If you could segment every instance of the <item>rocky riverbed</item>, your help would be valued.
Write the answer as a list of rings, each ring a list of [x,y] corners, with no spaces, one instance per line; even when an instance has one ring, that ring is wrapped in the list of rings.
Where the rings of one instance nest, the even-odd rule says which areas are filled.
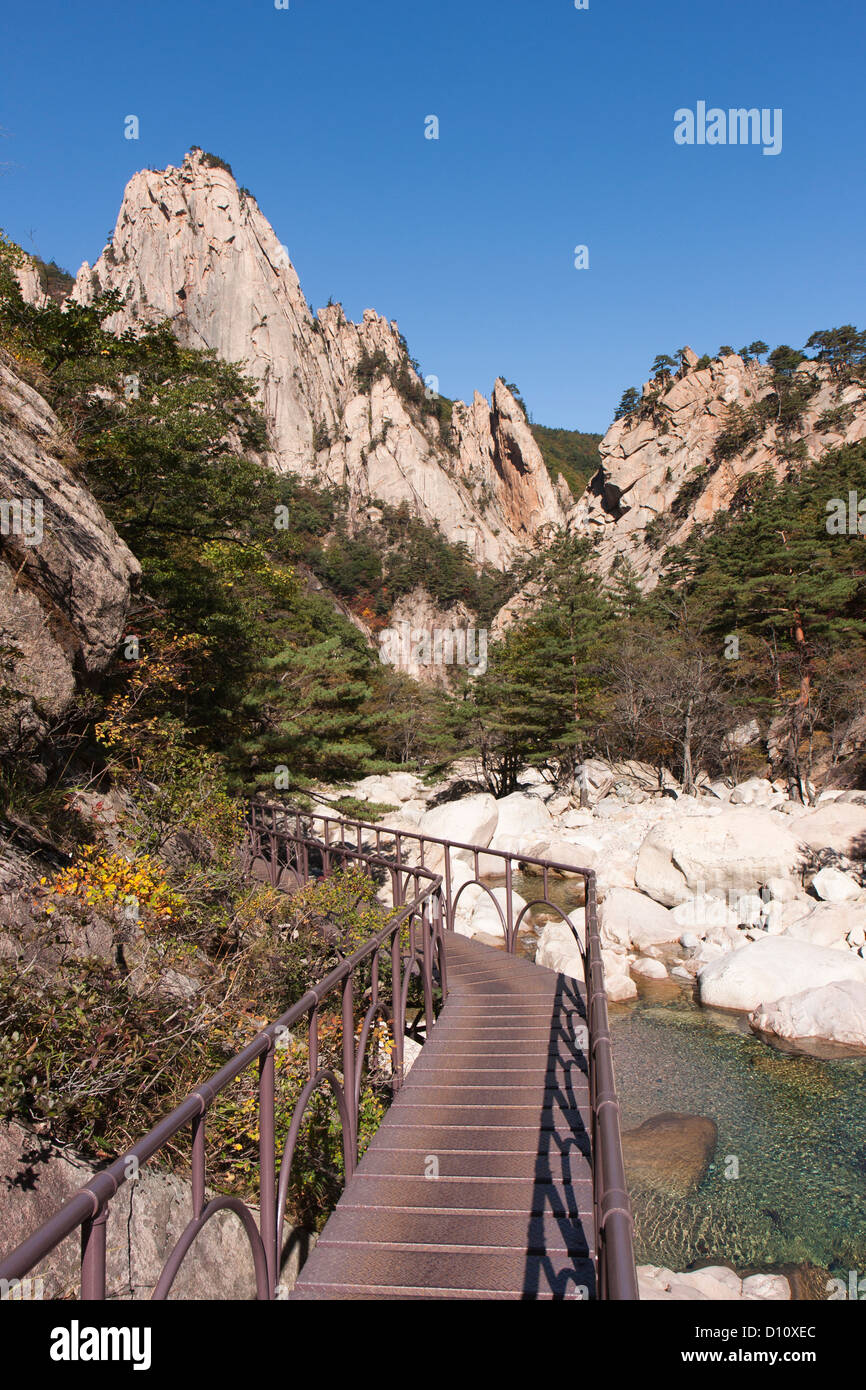
[[[823,792],[811,808],[790,801],[781,787],[757,777],[733,789],[716,782],[697,797],[680,796],[674,786],[652,795],[652,770],[635,763],[612,768],[602,763],[588,765],[591,805],[582,809],[576,796],[563,795],[528,769],[519,790],[499,801],[482,791],[443,801],[447,788],[426,786],[408,773],[364,780],[354,794],[397,807],[382,823],[460,842],[593,869],[597,875],[608,996],[617,1003],[637,997],[639,980],[694,980],[701,1004],[744,1014],[754,1030],[769,1041],[823,1054],[866,1054],[866,792]],[[491,880],[496,901],[474,885],[473,855],[458,851],[451,855],[452,887],[460,891],[455,928],[466,935],[502,939],[505,901],[501,862],[493,854],[480,855],[479,872]],[[538,963],[580,976],[580,954],[568,924],[527,916]],[[514,918],[527,906],[523,893],[513,892]],[[433,851],[426,862],[440,868],[444,857]]]
[[[590,764],[590,806],[584,809],[528,772],[518,792],[499,801],[480,791],[429,807],[443,792],[406,775],[363,782],[354,791],[397,807],[384,823],[463,842],[594,868],[598,877],[600,918],[634,1214],[642,1296],[657,1298],[820,1298],[866,1260],[866,1196],[863,1118],[866,1089],[866,793],[824,792],[813,808],[793,804],[781,788],[758,778],[733,789],[717,783],[697,797],[652,794],[650,769]],[[580,958],[570,927],[537,911],[526,915],[518,949],[550,967],[582,977]],[[484,890],[469,886],[461,894],[455,928],[492,943],[503,940],[502,916]],[[554,900],[581,924],[582,881],[564,876],[551,881]],[[513,880],[513,916],[539,895],[540,880],[528,871]],[[479,865],[503,910],[506,892],[494,856],[486,855]],[[473,879],[471,855],[452,856],[452,877],[457,886]]]

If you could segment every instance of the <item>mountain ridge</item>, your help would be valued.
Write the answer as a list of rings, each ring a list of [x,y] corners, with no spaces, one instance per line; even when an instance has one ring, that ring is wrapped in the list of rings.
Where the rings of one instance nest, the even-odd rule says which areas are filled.
[[[444,410],[430,379],[422,381],[397,325],[368,308],[360,324],[351,324],[338,303],[312,313],[289,255],[251,195],[239,189],[229,168],[194,148],[179,167],[140,171],[128,182],[112,238],[93,266],[83,263],[71,297],[83,305],[112,290],[124,295],[124,306],[106,324],[114,332],[166,319],[185,346],[209,348],[226,361],[239,362],[257,383],[270,432],[270,466],[313,480],[349,487],[355,510],[376,497],[396,506],[405,501],[426,521],[437,523],[449,540],[464,543],[476,562],[505,567],[541,535],[564,524],[568,499],[554,486],[522,409],[500,378],[489,400],[479,393]]]

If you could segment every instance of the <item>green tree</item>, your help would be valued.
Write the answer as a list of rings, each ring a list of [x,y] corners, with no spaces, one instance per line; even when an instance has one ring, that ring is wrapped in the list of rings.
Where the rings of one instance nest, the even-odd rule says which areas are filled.
[[[866,361],[866,331],[858,330],[854,325],[845,325],[839,328],[819,331],[812,334],[806,344],[807,348],[816,349],[816,359],[829,365],[837,375],[849,370],[853,367],[861,367]]]
[[[773,475],[749,475],[736,508],[717,516],[710,527],[694,535],[684,549],[670,555],[666,584],[687,594],[721,647],[726,633],[747,635],[764,654],[765,675],[777,708],[784,714],[787,729],[785,768],[792,794],[805,800],[807,775],[804,765],[803,735],[808,723],[816,678],[815,653],[818,642],[832,649],[862,646],[866,637],[866,582],[860,538],[828,530],[828,508],[834,499],[847,499],[850,491],[866,496],[866,445],[860,444],[832,452],[780,483]]]
[[[636,387],[629,387],[624,392],[615,413],[614,419],[618,420],[632,413],[639,406],[641,398],[641,393]]]
[[[376,758],[372,739],[374,719],[368,705],[373,692],[370,681],[372,660],[359,634],[356,641],[348,634],[324,636],[308,645],[291,639],[273,656],[263,661],[263,671],[245,704],[254,729],[235,751],[235,766],[249,765],[248,781],[263,789],[287,791],[306,789],[314,778],[337,781],[360,777],[385,766]],[[285,767],[282,777],[276,771]]]
[[[590,546],[584,540],[559,533],[544,556],[536,578],[545,600],[528,619],[509,631],[504,640],[493,648],[487,673],[470,684],[463,694],[463,733],[470,747],[478,748],[483,774],[494,795],[503,795],[514,789],[520,768],[529,762],[559,781],[569,782],[592,744],[605,707],[603,657],[613,612],[597,581],[585,568]]]

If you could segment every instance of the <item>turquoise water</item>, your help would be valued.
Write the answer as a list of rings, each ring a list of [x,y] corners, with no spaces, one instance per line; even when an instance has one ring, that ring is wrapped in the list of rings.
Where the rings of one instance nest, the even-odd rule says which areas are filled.
[[[711,1167],[687,1199],[632,1187],[638,1261],[686,1270],[691,1264],[726,1263],[743,1270],[810,1264],[846,1278],[851,1269],[866,1274],[866,1058],[827,1060],[782,1052],[752,1036],[742,1017],[699,1008],[691,983],[650,985],[636,1002],[611,1007],[615,1070],[624,1128],[633,1128],[656,1113],[675,1112],[711,1117],[718,1129],[718,1142]],[[561,882],[551,889],[553,900],[566,909],[573,900],[573,886]],[[536,885],[528,876],[514,887],[527,898]]]

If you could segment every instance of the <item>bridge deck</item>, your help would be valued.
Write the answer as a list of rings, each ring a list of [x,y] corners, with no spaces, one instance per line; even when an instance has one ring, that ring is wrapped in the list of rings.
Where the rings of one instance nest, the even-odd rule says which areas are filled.
[[[432,1298],[584,1298],[595,1294],[594,1239],[586,1059],[574,1034],[585,1022],[583,992],[572,979],[448,932],[446,950],[449,997],[437,1023],[326,1226],[290,1297],[297,1299]]]

